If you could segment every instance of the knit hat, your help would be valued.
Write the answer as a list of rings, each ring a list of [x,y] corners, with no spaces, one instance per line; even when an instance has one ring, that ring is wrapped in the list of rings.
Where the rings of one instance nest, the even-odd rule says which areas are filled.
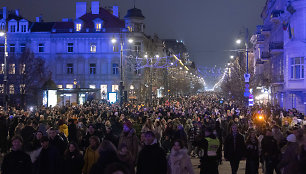
[[[290,142],[296,142],[296,136],[293,134],[289,134],[291,135],[287,136],[287,141]]]

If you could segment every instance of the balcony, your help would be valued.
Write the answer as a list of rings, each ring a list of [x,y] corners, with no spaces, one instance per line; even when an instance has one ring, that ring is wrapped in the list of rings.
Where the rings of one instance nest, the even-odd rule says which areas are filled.
[[[256,36],[258,37],[257,38],[256,43],[259,44],[263,44],[265,39],[264,35],[260,34]]]
[[[271,42],[269,45],[269,49],[271,54],[276,55],[274,54],[279,54],[283,53],[283,42]]]
[[[271,29],[271,27],[266,25],[264,26],[262,26],[261,30],[261,34],[266,35],[270,35]]]
[[[268,61],[269,60],[271,56],[269,52],[262,52],[260,56],[261,60],[264,61]]]
[[[272,77],[272,84],[275,85],[280,85],[284,84],[284,75],[276,75]]]
[[[284,11],[282,10],[273,10],[271,13],[271,22],[275,23],[279,23],[280,21],[280,17],[282,13],[283,15]]]
[[[256,65],[260,65],[264,64],[264,61],[263,61],[259,59],[257,59],[256,64]]]

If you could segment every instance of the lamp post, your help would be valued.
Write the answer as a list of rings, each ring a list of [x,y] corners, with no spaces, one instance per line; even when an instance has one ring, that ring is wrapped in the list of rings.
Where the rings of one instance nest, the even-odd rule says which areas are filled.
[[[123,103],[123,99],[124,83],[124,78],[123,61],[123,50],[124,42],[122,33],[120,33],[120,75],[119,92],[119,97],[120,107],[122,107]],[[117,41],[117,39],[113,37],[111,40],[111,41],[114,45]],[[134,42],[132,38],[128,39],[128,43],[132,44]]]
[[[7,89],[7,58],[8,54],[7,49],[7,33],[5,32],[0,32],[0,36],[2,37],[4,36],[5,43],[4,46],[4,81],[3,79],[4,85],[4,103],[3,101],[4,105],[5,111],[7,110],[7,105],[8,107],[7,100],[8,102]]]

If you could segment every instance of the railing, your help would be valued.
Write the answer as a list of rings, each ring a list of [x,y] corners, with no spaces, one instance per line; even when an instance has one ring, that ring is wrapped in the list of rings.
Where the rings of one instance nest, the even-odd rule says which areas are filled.
[[[262,52],[261,55],[261,59],[269,59],[271,56],[269,52]]]
[[[283,48],[283,42],[271,42],[269,45],[269,49],[272,50],[282,50]]]

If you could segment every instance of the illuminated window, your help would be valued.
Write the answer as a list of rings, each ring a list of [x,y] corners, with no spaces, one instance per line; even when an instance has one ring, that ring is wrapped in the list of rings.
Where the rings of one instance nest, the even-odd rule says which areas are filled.
[[[90,52],[92,53],[96,53],[96,44],[91,44],[90,47]]]
[[[68,53],[72,53],[73,51],[73,43],[68,43]]]
[[[15,64],[10,64],[9,67],[9,74],[15,74]]]
[[[76,24],[76,31],[81,31],[82,24],[78,23],[80,24]]]
[[[72,89],[73,88],[73,84],[66,84],[66,88],[68,89]]]
[[[113,74],[115,75],[119,74],[119,68],[118,64],[113,64]]]
[[[44,49],[45,47],[43,43],[40,43],[38,47],[39,48],[39,52],[42,53],[44,52]]]
[[[57,85],[57,88],[61,89],[62,87],[63,89],[63,85]]]
[[[25,74],[26,72],[26,64],[20,64],[19,70],[20,74]]]
[[[96,64],[90,64],[90,74],[96,74]]]
[[[15,52],[15,44],[10,44],[10,52]]]
[[[102,85],[100,86],[101,92],[101,99],[107,99],[107,85]]]
[[[128,28],[129,32],[133,32],[133,28],[130,26],[126,27]]]
[[[9,86],[9,94],[14,94],[15,93],[14,89],[14,85],[12,84],[10,85]]]
[[[26,45],[27,44],[20,44],[20,52],[24,53],[23,52],[25,51]]]
[[[4,74],[4,70],[5,66],[4,64],[1,64],[0,69],[0,74]]]
[[[73,74],[73,64],[69,63],[71,64],[67,64],[67,74]]]
[[[112,92],[116,92],[119,91],[119,85],[112,85]]]
[[[102,25],[101,23],[96,23],[96,31],[101,31]]]
[[[26,90],[25,92],[25,84],[20,84],[20,94],[25,94]]]
[[[95,89],[96,87],[96,85],[89,85],[90,90],[91,89]]]
[[[3,94],[4,92],[4,84],[0,84],[0,93]]]

